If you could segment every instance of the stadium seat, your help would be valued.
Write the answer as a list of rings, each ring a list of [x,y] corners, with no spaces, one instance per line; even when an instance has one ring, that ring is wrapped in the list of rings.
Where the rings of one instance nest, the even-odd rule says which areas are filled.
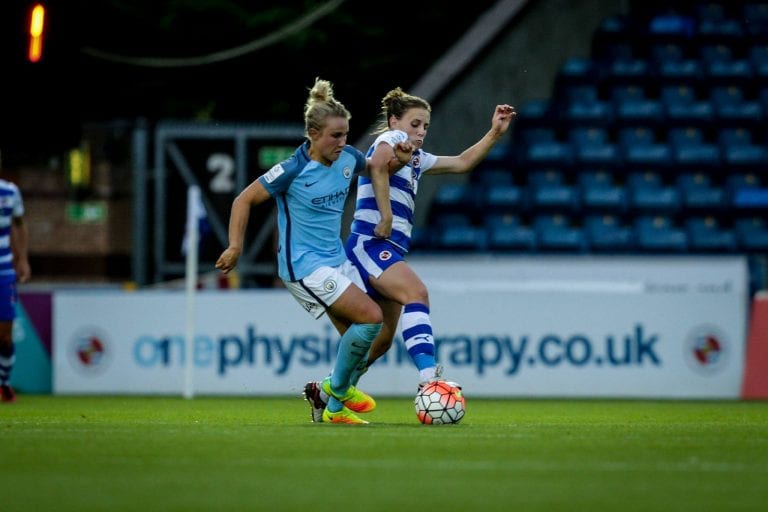
[[[492,251],[507,252],[516,252],[520,251],[524,252],[533,251],[535,248],[536,239],[535,234],[531,227],[522,223],[517,215],[494,215],[486,217],[485,225],[487,232],[487,242],[488,250]]]
[[[454,225],[444,227],[438,231],[436,239],[436,247],[438,250],[459,252],[467,251],[472,252],[483,252],[487,247],[486,232],[484,228],[472,225]]]
[[[672,147],[674,164],[680,169],[707,169],[719,167],[721,163],[720,147],[716,144],[706,142],[704,138],[702,129],[694,126],[689,126],[681,128],[671,128],[668,134],[668,140]]]
[[[649,79],[649,68],[646,60],[630,57],[619,57],[610,62],[607,66],[605,79],[607,83],[613,86],[627,84],[645,84]]]
[[[665,184],[658,172],[647,171],[643,172],[634,172],[629,175],[627,181],[628,204],[631,212],[633,211],[640,215],[655,213],[673,214],[679,211],[681,206],[680,194],[676,187]]]
[[[697,26],[697,38],[703,45],[728,45],[740,43],[744,38],[744,31],[740,22],[735,19],[710,19],[702,19]]]
[[[584,222],[585,233],[590,250],[597,252],[620,253],[629,252],[635,250],[634,237],[631,227],[621,222],[621,216],[607,214],[605,215],[592,215],[585,217]]]
[[[563,63],[558,71],[556,80],[556,88],[578,85],[590,85],[596,83],[599,77],[599,71],[593,60],[587,57],[569,57]]]
[[[518,109],[518,113],[515,125],[521,129],[543,126],[547,126],[551,119],[550,118],[552,114],[549,99],[534,99],[526,102]]]
[[[703,217],[691,217],[686,219],[685,223],[690,245],[690,250],[696,252],[735,252],[738,248],[738,243],[736,234],[733,230],[723,227],[714,216],[705,216]]]
[[[764,111],[762,106],[759,101],[746,99],[742,88],[732,85],[727,86],[716,86],[711,90],[710,98],[713,105],[718,126],[722,129],[727,127],[742,126],[759,127],[764,121]]]
[[[471,175],[473,182],[478,184],[482,188],[498,186],[509,186],[514,184],[514,176],[511,169],[503,167],[488,167],[486,168],[476,169]]]
[[[445,183],[438,187],[432,200],[430,207],[430,218],[437,218],[452,214],[457,214],[471,220],[476,218],[480,204],[479,197],[479,189],[476,184],[468,183]]]
[[[750,52],[750,60],[752,65],[754,77],[756,83],[766,83],[768,80],[768,43],[765,46],[753,47]],[[764,112],[766,107],[763,104]]]
[[[667,62],[680,62],[686,59],[686,55],[684,47],[680,44],[668,43],[657,43],[651,40],[650,57],[650,62],[658,67]]]
[[[614,119],[613,107],[609,102],[601,100],[589,100],[575,99],[564,105],[563,114],[564,121],[572,125],[587,124],[608,126]]]
[[[682,125],[693,125],[705,126],[711,123],[714,118],[714,110],[711,104],[708,100],[699,100],[693,87],[688,85],[677,85],[675,86],[663,86],[661,90],[661,96],[665,109],[666,118],[671,124]]]
[[[579,174],[578,180],[582,207],[586,212],[600,212],[617,214],[621,214],[625,212],[627,207],[625,188],[617,182],[613,174],[606,171],[584,171]]]
[[[698,85],[704,76],[704,72],[700,62],[695,59],[685,59],[677,61],[671,60],[659,63],[657,73],[658,80],[663,84],[674,84],[680,86],[693,87]]]
[[[635,219],[635,228],[639,250],[647,252],[665,252],[682,253],[688,251],[688,237],[686,232],[675,225],[671,217],[658,215],[656,216],[640,216]]]
[[[539,215],[534,218],[533,225],[536,235],[538,248],[543,251],[551,251],[580,252],[586,250],[586,241],[582,229],[574,224],[570,217],[559,214],[553,214],[551,215]]]
[[[614,144],[610,142],[608,132],[605,128],[599,127],[575,127],[569,133],[569,140],[573,148],[575,164],[581,167],[617,167],[621,162],[619,148]]]
[[[630,84],[612,88],[611,98],[615,114],[616,123],[620,126],[633,125],[646,125],[654,127],[659,127],[662,123],[664,119],[664,109],[662,103],[658,100],[647,97],[644,89],[638,85],[634,84]]]
[[[510,213],[517,213],[526,209],[525,199],[523,189],[517,185],[509,184],[503,184],[499,185],[484,186],[482,197],[483,209],[487,214],[492,214],[501,213],[505,214]]]
[[[528,185],[529,207],[535,211],[556,211],[565,212],[574,210],[578,208],[578,194],[575,187],[566,182],[564,173],[555,169],[544,170],[531,172],[529,176]]]
[[[678,176],[677,183],[681,196],[683,209],[690,212],[720,211],[728,207],[726,191],[723,187],[713,185],[712,180],[710,175],[702,172],[695,172],[693,173],[685,173]]]
[[[637,145],[624,145],[622,149],[623,153],[623,160],[629,170],[644,169],[644,168],[665,169],[670,167],[673,162],[673,157],[672,148],[668,144],[661,142]]]
[[[732,171],[756,170],[763,169],[768,165],[768,149],[765,145],[749,144],[739,144],[735,145],[727,145],[722,148],[722,156],[724,164]]]
[[[734,221],[734,226],[738,239],[740,249],[748,253],[765,253],[768,249],[768,222],[764,216],[748,216],[739,218]]]

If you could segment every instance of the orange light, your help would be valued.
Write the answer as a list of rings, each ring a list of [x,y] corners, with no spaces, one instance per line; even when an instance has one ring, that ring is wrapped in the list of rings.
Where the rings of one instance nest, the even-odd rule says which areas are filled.
[[[32,7],[29,26],[29,41],[28,58],[30,62],[34,63],[39,62],[42,56],[43,36],[45,24],[45,9],[43,5],[39,3]]]

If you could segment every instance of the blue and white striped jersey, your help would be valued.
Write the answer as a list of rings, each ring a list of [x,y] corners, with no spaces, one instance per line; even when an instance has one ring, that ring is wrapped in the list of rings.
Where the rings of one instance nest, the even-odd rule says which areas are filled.
[[[352,177],[365,169],[366,161],[364,155],[353,146],[346,146],[337,160],[329,167],[310,159],[308,152],[309,142],[304,142],[290,158],[276,165],[257,179],[277,202],[279,235],[278,260],[278,273],[281,279],[288,281],[296,281],[305,277],[321,266],[338,266],[347,259],[340,237],[342,216]]]
[[[393,228],[390,240],[405,251],[409,249],[413,223],[413,215],[419,180],[424,173],[434,166],[437,160],[436,156],[419,149],[415,151],[408,165],[403,166],[398,172],[390,176],[390,197],[393,215]],[[358,179],[358,186],[354,218],[350,232],[373,237],[375,228],[381,218],[375,199],[373,188],[370,178],[362,175]],[[378,145],[383,142],[388,144],[394,148],[396,142],[404,142],[408,140],[407,134],[399,130],[390,130],[379,135],[370,147],[366,156],[370,157]]]
[[[0,179],[0,279],[4,282],[11,280],[15,280],[15,270],[13,264],[13,257],[11,245],[11,226],[14,217],[20,217],[24,215],[24,208],[21,194],[17,186],[10,182]]]

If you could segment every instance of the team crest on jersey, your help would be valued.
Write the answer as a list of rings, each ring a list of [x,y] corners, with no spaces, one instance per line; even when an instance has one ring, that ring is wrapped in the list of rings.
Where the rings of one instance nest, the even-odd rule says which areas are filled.
[[[268,171],[263,175],[266,182],[271,183],[285,172],[281,164],[277,164]]]
[[[416,168],[420,167],[420,155],[417,154],[412,157],[411,164],[410,164],[412,168]]]
[[[389,250],[384,250],[380,252],[378,258],[382,261],[387,261],[392,258],[392,254]]]
[[[351,174],[352,176],[352,171],[350,167],[346,166],[343,169],[343,174],[345,178],[350,178]]]
[[[332,279],[329,278],[324,281],[323,286],[324,290],[329,293],[334,291],[336,289],[337,285],[336,281]]]

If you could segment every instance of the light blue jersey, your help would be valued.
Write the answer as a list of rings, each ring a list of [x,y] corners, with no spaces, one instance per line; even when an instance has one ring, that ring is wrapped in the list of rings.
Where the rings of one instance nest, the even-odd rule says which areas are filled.
[[[405,252],[409,249],[413,223],[413,215],[419,180],[424,173],[434,166],[437,160],[436,156],[421,150],[416,150],[413,155],[408,165],[403,166],[398,172],[390,176],[390,198],[393,216],[392,232],[390,240]],[[357,196],[353,222],[351,228],[352,233],[373,237],[375,228],[381,218],[376,202],[373,188],[370,178],[361,175],[358,179]],[[370,157],[378,145],[383,142],[393,147],[399,142],[404,142],[408,140],[407,134],[399,130],[391,130],[379,135],[369,149],[366,156]]]
[[[11,225],[15,217],[20,217],[24,215],[24,208],[22,198],[18,187],[14,184],[4,180],[0,180],[0,282],[4,282],[15,281],[16,275],[13,263],[13,257],[11,245]]]
[[[278,210],[279,244],[277,255],[278,261],[278,273],[281,279],[292,282],[304,278],[322,266],[334,267],[343,263],[347,258],[340,237],[342,217],[352,178],[366,168],[365,156],[353,146],[346,146],[337,160],[329,167],[310,159],[308,152],[309,142],[304,142],[290,158],[273,167],[257,179],[276,201]]]

